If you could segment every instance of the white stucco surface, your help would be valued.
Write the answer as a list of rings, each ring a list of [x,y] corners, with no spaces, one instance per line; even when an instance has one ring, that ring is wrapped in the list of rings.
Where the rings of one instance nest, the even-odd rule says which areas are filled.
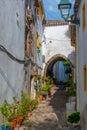
[[[24,40],[25,24],[24,20],[25,22],[24,14],[25,16],[25,1],[23,0],[1,0],[0,3],[0,45],[2,45],[13,55],[17,58],[22,59],[24,59]],[[19,97],[20,97],[19,93],[23,87],[24,79],[24,68],[23,64],[20,64],[15,61],[14,61],[7,56],[7,54],[1,51],[0,52],[0,103],[2,103],[4,99],[6,99],[10,101],[12,101],[12,97],[16,95]]]
[[[58,55],[56,54],[62,55],[68,59],[69,59],[72,64],[74,64],[74,47],[71,46],[71,42],[70,39],[66,34],[68,30],[68,25],[61,25],[59,26],[49,26],[45,27],[44,34],[46,38],[46,40],[43,46],[44,48],[43,55],[45,55],[45,63],[47,63],[53,56]]]
[[[39,49],[40,49],[40,53],[37,53],[37,61],[38,67],[39,65],[42,69],[42,41],[43,31],[42,20],[40,16],[38,14],[37,17],[37,24],[36,25],[39,37],[39,40],[41,45]]]
[[[83,19],[84,21],[82,14],[83,6],[85,3],[85,12],[87,12],[87,2],[84,0],[82,0],[80,6],[78,14],[78,16],[80,19],[80,26],[77,27],[77,47],[76,45],[77,51],[77,66],[76,64],[77,68],[77,103],[78,107],[77,105],[79,112],[80,110],[81,116],[81,130],[87,130],[87,53],[86,55],[87,49],[87,16],[85,20],[86,24],[85,28],[83,30]],[[84,85],[85,77],[86,79],[86,86]],[[84,77],[84,71],[86,71],[86,75]],[[84,89],[85,87],[86,89],[86,90]]]

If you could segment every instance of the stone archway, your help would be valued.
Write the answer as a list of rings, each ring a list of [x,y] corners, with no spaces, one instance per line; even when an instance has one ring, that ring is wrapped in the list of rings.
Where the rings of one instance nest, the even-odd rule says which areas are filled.
[[[44,69],[44,73],[45,77],[48,69],[49,68],[51,70],[54,64],[59,60],[64,61],[62,60],[69,61],[72,67],[72,75],[74,73],[73,70],[74,72],[73,67],[74,67],[70,60],[66,57],[65,56],[60,54],[57,54],[55,55],[50,59],[49,60],[45,65]]]

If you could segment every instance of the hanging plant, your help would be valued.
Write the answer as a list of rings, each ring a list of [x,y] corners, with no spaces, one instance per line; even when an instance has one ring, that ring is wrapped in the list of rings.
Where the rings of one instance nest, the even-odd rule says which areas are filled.
[[[34,89],[37,90],[38,88],[38,86],[36,85],[34,85]]]
[[[38,74],[38,80],[42,79],[41,78],[40,74],[39,76]]]
[[[37,51],[38,55],[41,51],[39,48]]]

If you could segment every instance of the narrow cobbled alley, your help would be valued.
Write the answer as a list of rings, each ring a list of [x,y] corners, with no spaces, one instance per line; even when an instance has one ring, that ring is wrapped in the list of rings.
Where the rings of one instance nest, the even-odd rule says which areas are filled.
[[[52,89],[52,97],[45,100],[41,101],[37,108],[35,109],[30,117],[28,122],[30,122],[26,124],[28,125],[22,127],[22,128],[25,127],[26,127],[27,130],[80,130],[80,128],[81,127],[77,126],[68,125],[66,121],[66,105],[65,105],[68,99],[68,98],[64,89],[58,89],[58,87],[56,87]]]

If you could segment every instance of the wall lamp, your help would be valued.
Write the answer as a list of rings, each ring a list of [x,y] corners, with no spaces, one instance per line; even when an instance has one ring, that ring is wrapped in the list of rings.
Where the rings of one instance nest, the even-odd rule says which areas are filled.
[[[69,22],[73,24],[80,25],[80,20],[76,17],[75,17],[72,19],[69,18],[70,12],[70,8],[71,10],[72,4],[68,1],[70,0],[60,0],[60,3],[58,4],[58,8],[60,11],[62,18],[67,22]]]

